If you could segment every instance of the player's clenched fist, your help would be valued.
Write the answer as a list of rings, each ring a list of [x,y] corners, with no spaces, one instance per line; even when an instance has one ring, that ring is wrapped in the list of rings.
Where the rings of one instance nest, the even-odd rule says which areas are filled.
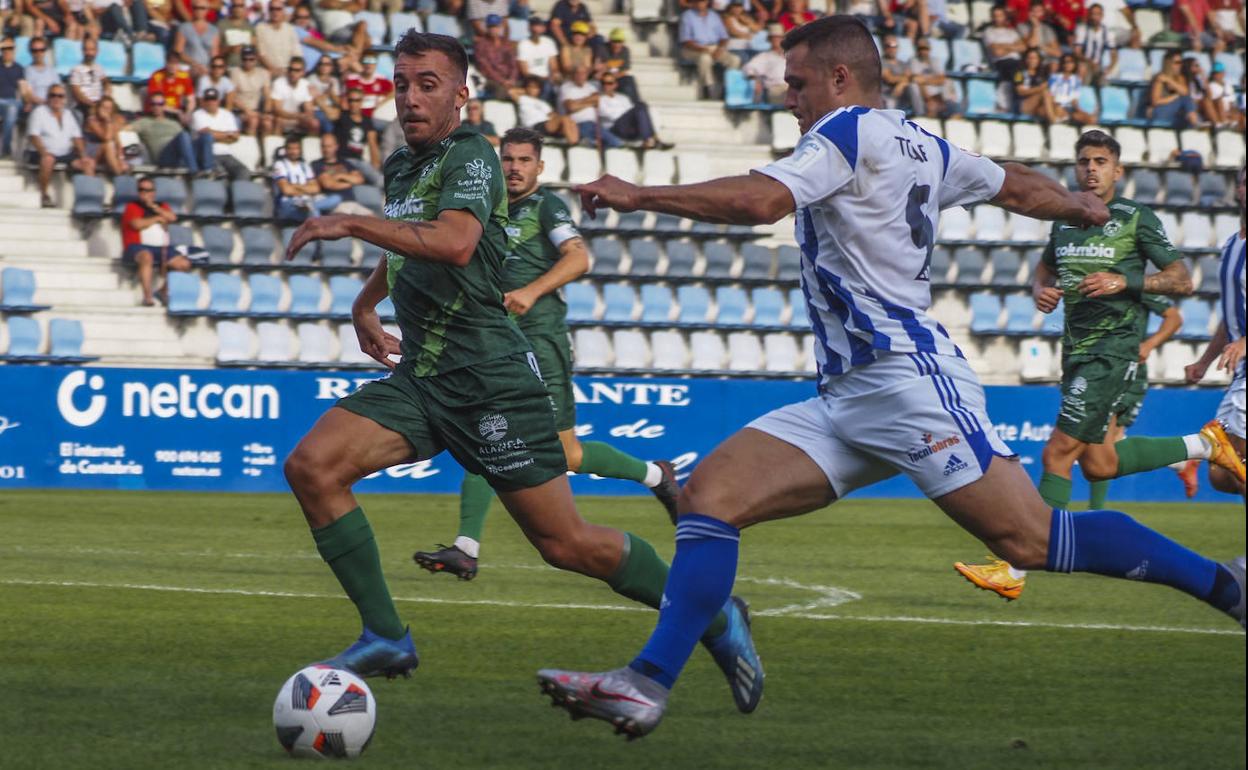
[[[1033,297],[1036,307],[1042,312],[1047,314],[1053,312],[1062,298],[1063,292],[1057,287],[1049,286],[1033,291]]]
[[[596,218],[596,214],[599,209],[612,208],[621,212],[631,212],[638,208],[639,187],[610,175],[606,175],[589,184],[576,186],[572,189],[581,195],[582,209],[592,218]]]

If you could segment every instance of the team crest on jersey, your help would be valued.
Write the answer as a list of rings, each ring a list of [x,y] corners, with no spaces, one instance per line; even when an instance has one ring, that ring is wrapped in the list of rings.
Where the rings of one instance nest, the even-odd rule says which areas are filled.
[[[1088,384],[1086,378],[1078,376],[1073,379],[1069,388],[1070,394],[1077,396],[1081,395],[1086,391]]]
[[[1115,237],[1121,232],[1122,224],[1119,220],[1110,219],[1103,227],[1103,234],[1107,237]]]
[[[488,441],[495,442],[502,440],[506,435],[508,427],[508,423],[505,417],[500,414],[494,413],[483,416],[480,420],[478,426],[478,431],[480,435]]]
[[[513,225],[509,225],[504,228],[505,232],[509,238],[516,238],[520,236],[521,232],[521,228]]]
[[[487,165],[483,159],[478,158],[468,162],[465,167],[467,172],[472,178],[487,181],[492,177],[492,169]]]
[[[420,169],[419,178],[420,180],[424,180],[432,174],[437,164],[433,163],[429,163]]]

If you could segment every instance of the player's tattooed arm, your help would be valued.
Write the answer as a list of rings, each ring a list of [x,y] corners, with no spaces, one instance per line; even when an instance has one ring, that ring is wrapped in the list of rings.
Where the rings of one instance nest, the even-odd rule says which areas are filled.
[[[560,257],[548,271],[524,287],[504,294],[504,306],[510,312],[520,315],[527,313],[537,300],[585,274],[589,268],[589,254],[583,239],[578,236],[564,241],[559,245]]]
[[[749,225],[771,224],[794,212],[796,207],[792,193],[783,183],[762,174],[754,173],[746,175],[722,178],[695,184],[670,186],[640,187],[608,175],[591,183],[573,188],[581,195],[583,208],[592,218],[599,209],[613,208],[622,212],[644,210],[670,214],[713,223]]]
[[[1004,163],[1000,165],[1005,171],[1005,179],[999,192],[990,202],[1012,212],[1043,220],[1055,220],[1098,225],[1108,220],[1109,214],[1105,203],[1092,193],[1069,191],[1054,179],[1024,165],[1016,163]]]
[[[1190,273],[1184,261],[1180,259],[1170,263],[1157,273],[1146,276],[1143,281],[1142,292],[1147,293],[1160,294],[1170,296],[1186,296],[1191,294],[1193,290],[1193,285]]]

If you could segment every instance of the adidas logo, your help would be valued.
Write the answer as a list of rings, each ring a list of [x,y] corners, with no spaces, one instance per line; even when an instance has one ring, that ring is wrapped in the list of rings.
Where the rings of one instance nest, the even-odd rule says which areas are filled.
[[[1144,560],[1135,568],[1126,573],[1125,578],[1133,580],[1144,580],[1147,574],[1149,564],[1148,560]]]
[[[944,468],[943,475],[948,476],[961,471],[970,467],[955,454],[951,454]]]

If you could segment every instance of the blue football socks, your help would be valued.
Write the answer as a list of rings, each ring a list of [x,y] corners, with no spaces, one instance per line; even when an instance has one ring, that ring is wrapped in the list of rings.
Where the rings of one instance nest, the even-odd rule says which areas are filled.
[[[677,518],[676,549],[666,584],[657,627],[644,648],[629,667],[667,687],[671,688],[711,621],[729,599],[734,581],[738,556],[739,530],[719,520],[696,514],[687,514]]]

